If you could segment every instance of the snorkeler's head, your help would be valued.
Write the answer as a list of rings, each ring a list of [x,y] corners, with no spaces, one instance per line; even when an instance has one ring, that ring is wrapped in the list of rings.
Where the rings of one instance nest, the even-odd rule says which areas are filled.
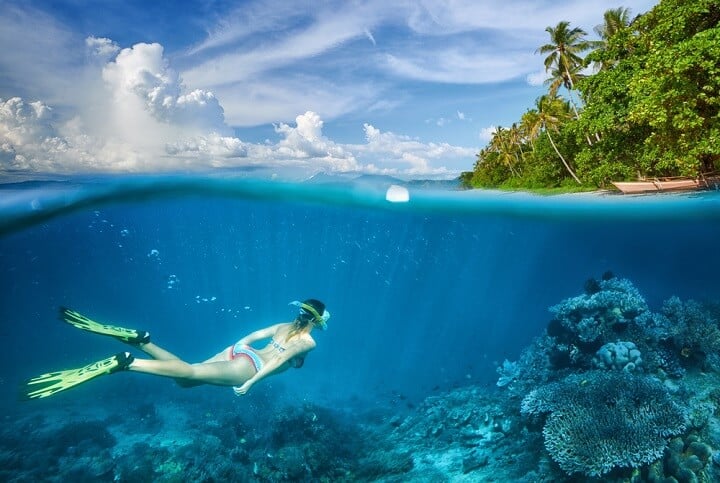
[[[330,313],[326,310],[324,302],[314,299],[308,299],[302,302],[296,301],[290,303],[300,308],[296,320],[302,327],[310,323],[322,330],[327,329],[327,321],[330,317]]]

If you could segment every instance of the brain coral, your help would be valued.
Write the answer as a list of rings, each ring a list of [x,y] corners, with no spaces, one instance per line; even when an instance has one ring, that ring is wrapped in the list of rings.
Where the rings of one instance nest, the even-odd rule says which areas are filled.
[[[579,473],[589,476],[600,476],[617,467],[635,467],[655,461],[662,456],[667,443],[667,437],[683,432],[686,424],[685,411],[673,401],[661,383],[651,378],[620,372],[591,371],[582,375],[572,375],[561,382],[548,385],[547,390],[541,388],[529,394],[523,402],[523,412],[531,414],[549,412],[543,431],[545,446],[550,455],[568,474]]]
[[[609,369],[623,370],[631,372],[637,369],[642,365],[642,360],[641,353],[633,342],[627,341],[617,341],[608,343],[602,346],[597,352],[593,360],[595,367],[602,369],[604,368]]]

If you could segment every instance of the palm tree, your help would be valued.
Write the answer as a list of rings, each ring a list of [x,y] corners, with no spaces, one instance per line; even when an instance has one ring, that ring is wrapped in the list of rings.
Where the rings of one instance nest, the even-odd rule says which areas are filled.
[[[541,46],[536,52],[543,54],[549,54],[544,61],[546,71],[551,73],[551,77],[547,80],[550,85],[549,93],[553,98],[561,85],[566,87],[570,95],[575,117],[580,118],[572,95],[575,83],[579,76],[579,72],[584,66],[584,61],[580,54],[593,47],[593,43],[584,39],[587,33],[580,28],[570,28],[570,23],[566,21],[560,21],[555,28],[549,26],[545,29],[550,35],[550,43]]]
[[[605,41],[626,28],[631,24],[630,14],[631,10],[625,7],[621,7],[614,9],[608,9],[604,14],[604,23],[595,27],[594,31]]]
[[[534,140],[538,137],[542,129],[542,124],[539,120],[539,112],[535,109],[529,109],[522,115],[521,119],[520,128],[523,133],[525,138],[530,142],[533,153],[535,150]]]
[[[581,80],[587,76],[581,72],[582,66],[576,66],[572,71],[558,71],[557,68],[552,68],[550,77],[544,83],[549,86],[548,92],[550,96],[556,96],[558,91],[561,86],[565,87],[570,94],[578,80]],[[572,98],[572,93],[570,97]]]
[[[497,127],[489,144],[489,151],[497,153],[499,160],[509,168],[513,176],[517,176],[518,174],[514,168],[514,160],[517,160],[517,155],[513,156],[514,154],[512,143],[510,142],[509,131],[501,127]]]
[[[536,103],[537,110],[535,111],[536,115],[528,116],[528,119],[532,119],[535,125],[529,127],[531,131],[537,132],[544,131],[548,138],[553,148],[568,172],[578,184],[582,184],[580,180],[569,165],[558,149],[551,136],[551,132],[559,133],[559,128],[562,123],[568,119],[569,115],[568,105],[556,96],[552,96],[544,95],[539,98]],[[530,110],[525,114],[530,114]]]
[[[543,45],[536,52],[543,54],[549,54],[545,59],[544,64],[547,71],[553,71],[562,76],[569,84],[569,89],[574,89],[572,72],[577,72],[578,68],[584,65],[583,59],[579,55],[592,47],[592,43],[583,38],[588,34],[580,28],[569,29],[569,22],[565,21],[560,21],[555,28],[549,26],[545,29],[550,35],[550,43]]]
[[[525,137],[523,131],[518,125],[514,122],[508,130],[508,140],[509,144],[517,149],[513,153],[516,160],[517,165],[519,166],[518,170],[521,171],[521,159],[524,159],[523,145],[525,141]]]
[[[602,55],[606,50],[610,39],[630,26],[632,22],[630,16],[631,9],[620,6],[619,8],[606,10],[604,14],[604,23],[595,27],[594,30],[601,40],[594,42],[595,52],[599,53],[601,60],[604,56]],[[604,59],[600,63],[600,70],[605,70],[613,66],[615,62]]]

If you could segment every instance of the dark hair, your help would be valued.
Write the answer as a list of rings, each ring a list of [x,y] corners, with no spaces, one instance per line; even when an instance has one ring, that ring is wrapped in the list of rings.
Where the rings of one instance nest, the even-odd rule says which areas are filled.
[[[314,318],[305,317],[297,316],[293,322],[293,325],[286,337],[286,341],[293,336],[303,328],[307,326]],[[325,304],[317,299],[308,299],[301,302],[314,308],[317,313],[322,316],[325,310]]]
[[[322,316],[322,315],[325,310],[325,304],[322,302],[316,299],[308,299],[304,301],[303,302],[303,303],[311,306],[316,310],[318,314]]]

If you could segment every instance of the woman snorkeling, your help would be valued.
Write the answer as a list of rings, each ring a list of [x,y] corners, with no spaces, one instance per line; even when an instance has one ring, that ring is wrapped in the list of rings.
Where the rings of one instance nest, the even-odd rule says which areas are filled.
[[[302,302],[296,301],[292,302],[300,311],[292,322],[278,324],[250,333],[236,343],[203,362],[190,364],[150,341],[150,336],[148,332],[98,323],[70,309],[62,308],[60,312],[62,320],[80,329],[115,338],[133,346],[149,355],[152,359],[136,358],[129,352],[123,352],[81,368],[47,373],[29,380],[25,389],[25,396],[30,399],[43,398],[73,387],[99,376],[125,370],[173,378],[182,388],[206,384],[232,386],[237,395],[245,395],[255,383],[269,376],[281,373],[291,367],[301,368],[305,357],[317,345],[311,335],[313,328],[325,329],[330,315],[321,301],[309,299]],[[249,344],[269,338],[267,345],[261,349],[255,349]]]

